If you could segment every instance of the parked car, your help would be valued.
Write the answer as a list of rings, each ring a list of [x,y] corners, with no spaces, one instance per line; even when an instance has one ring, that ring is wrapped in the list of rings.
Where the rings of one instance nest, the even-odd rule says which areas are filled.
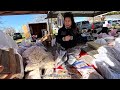
[[[112,22],[113,24],[112,20],[107,20],[103,22],[103,27],[106,27],[111,28],[112,26]]]
[[[85,29],[89,30],[87,29],[91,29],[91,23],[90,25],[89,21],[80,21],[82,22],[77,22],[76,24],[79,29],[80,30]]]
[[[102,28],[103,24],[103,22],[97,22],[93,23],[95,27],[95,29],[100,28]]]
[[[22,39],[22,37],[21,33],[14,33],[13,38],[14,40],[21,39]]]
[[[118,24],[120,24],[120,20],[118,20]]]
[[[114,23],[114,25],[118,24],[118,21],[117,20],[113,20],[112,22],[112,26]]]

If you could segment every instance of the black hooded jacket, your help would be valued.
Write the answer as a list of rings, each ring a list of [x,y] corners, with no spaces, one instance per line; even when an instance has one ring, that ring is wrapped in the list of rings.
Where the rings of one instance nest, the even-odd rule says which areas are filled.
[[[73,47],[77,45],[78,41],[78,34],[79,32],[77,28],[75,29],[67,29],[64,27],[63,27],[59,29],[58,34],[56,38],[56,42],[58,43],[66,50]],[[66,41],[63,40],[63,36],[64,37],[69,35],[73,37],[73,39],[72,40]]]

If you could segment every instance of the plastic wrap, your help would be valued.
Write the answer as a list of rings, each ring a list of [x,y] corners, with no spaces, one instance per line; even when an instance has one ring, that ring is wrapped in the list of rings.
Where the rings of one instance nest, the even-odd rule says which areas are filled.
[[[117,29],[112,29],[109,33],[109,35],[114,36],[117,34]]]
[[[82,60],[78,61],[77,61],[73,64],[74,68],[75,66],[76,68],[80,73],[82,76],[81,80],[82,79],[103,79],[103,78],[93,67],[89,66]]]
[[[79,71],[82,75],[82,78],[80,79],[105,79],[92,67],[89,66],[84,68],[79,69]]]
[[[45,52],[45,50],[37,46],[36,45],[33,51],[32,51],[28,57],[29,60],[33,63],[37,63],[41,62],[44,58],[48,56],[48,54],[49,53]]]
[[[0,48],[6,47],[7,48],[11,48],[18,49],[18,45],[16,43],[12,38],[12,37],[9,36],[4,33],[0,30],[0,38],[1,36],[0,41]]]
[[[75,57],[79,56],[79,55],[81,51],[81,46],[76,46],[67,50],[68,55],[73,55]]]
[[[101,45],[106,45],[107,43],[104,39],[100,38],[102,39],[98,39],[93,42],[100,44]]]
[[[22,53],[22,57],[28,59],[29,55],[30,57],[31,52],[33,52],[35,48],[35,46],[33,46],[27,49]]]
[[[64,56],[65,58],[66,56],[65,57],[66,51],[60,50],[61,51],[57,51],[59,52],[58,55],[57,59],[55,61],[55,66],[56,68],[63,64],[67,59],[62,60]]]
[[[21,71],[18,75],[17,78],[22,79],[24,76],[24,71],[23,60],[22,56],[18,53],[16,54],[18,54],[20,59],[19,58],[20,62],[20,65]]]
[[[19,45],[19,48],[17,49],[18,53],[22,55],[23,52],[32,46],[33,46],[33,43],[31,43],[30,39],[25,39],[27,40],[23,40]]]
[[[37,68],[39,68],[39,64],[33,64],[29,62],[25,67],[25,72],[27,72],[35,70]]]
[[[51,40],[51,45],[52,47],[56,44],[55,41],[56,43],[56,38],[55,38]]]
[[[104,54],[106,54],[113,57],[120,62],[120,53],[118,49],[115,49],[115,47],[103,46],[98,49],[99,55]]]
[[[40,72],[39,68],[36,69],[28,73],[28,75],[26,75],[25,79],[41,79],[41,70]]]
[[[120,37],[119,37],[115,39],[115,44],[114,48],[120,52]]]
[[[76,59],[73,55],[69,55],[68,58],[68,62],[71,66],[76,60]]]
[[[49,56],[45,58],[45,59],[38,63],[33,63],[29,61],[26,66],[25,68],[25,72],[31,71],[36,69],[37,68],[51,69],[53,69],[55,66],[55,61]]]
[[[104,38],[105,39],[107,43],[109,43],[113,42],[115,38],[113,36],[109,36]]]
[[[96,60],[95,59],[95,63],[98,69],[105,78],[110,79],[120,79],[120,67],[119,69],[120,65],[120,56],[119,58],[120,52],[119,51],[111,47],[105,46],[104,47],[100,47],[98,50],[99,53]]]
[[[36,40],[36,42],[34,46],[38,46],[42,48],[47,51],[46,47],[42,44],[43,43],[38,40]]]
[[[36,43],[33,43],[28,40],[29,41],[25,40],[24,41],[23,40],[21,44],[19,44],[19,47],[17,51],[22,55],[23,52],[29,48],[33,46],[40,46],[38,47],[42,48],[47,51],[46,47],[39,41],[36,41]]]
[[[120,73],[118,73],[108,67],[105,63],[101,62],[96,62],[96,64],[98,68],[98,69],[101,73],[104,78],[109,79],[120,79]]]
[[[18,45],[28,47],[32,46],[31,39],[26,39],[24,40]]]
[[[120,63],[117,58],[115,57],[115,54],[111,48],[107,48],[107,47],[105,48],[105,47],[101,47],[98,52],[99,52],[99,57],[98,57],[98,60],[100,60],[102,62],[106,63],[106,65],[108,65],[109,67],[115,71],[120,73],[120,69],[119,68],[120,67]],[[107,48],[107,49],[106,48]]]
[[[25,72],[30,72],[27,77],[27,79],[40,79],[42,77],[44,79],[49,79],[49,77],[48,76],[53,73],[53,70],[55,66],[55,62],[53,58],[53,55],[50,53],[45,51],[42,47],[37,46],[33,46],[29,48],[23,53],[23,57],[27,59],[27,61],[28,59],[27,64],[25,68]],[[43,68],[45,71],[45,73],[39,77],[39,75],[38,75],[40,71],[41,73]],[[39,71],[38,70],[39,67]],[[35,74],[37,75],[34,75]]]
[[[100,33],[98,36],[98,38],[103,38],[109,36],[105,33]]]
[[[59,53],[58,53],[58,58],[56,59],[56,65],[54,66],[58,67],[61,65],[65,62],[67,61],[71,65],[76,61],[77,57],[79,57],[79,55],[81,51],[81,47],[80,46],[76,46],[76,47],[71,48],[65,51],[62,50],[59,50]],[[57,64],[59,64],[57,65]],[[68,61],[67,60],[68,60]]]

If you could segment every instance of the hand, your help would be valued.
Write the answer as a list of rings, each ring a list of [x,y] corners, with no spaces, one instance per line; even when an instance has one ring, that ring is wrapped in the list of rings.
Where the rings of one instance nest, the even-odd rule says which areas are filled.
[[[114,46],[115,44],[115,42],[109,42],[108,45],[110,46]]]
[[[67,41],[71,40],[71,36],[67,35],[69,36],[65,36],[64,39],[66,41]]]

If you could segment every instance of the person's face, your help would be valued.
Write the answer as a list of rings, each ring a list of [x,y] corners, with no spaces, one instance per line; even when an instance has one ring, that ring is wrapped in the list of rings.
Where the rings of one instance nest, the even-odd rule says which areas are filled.
[[[72,18],[66,17],[64,21],[64,24],[66,28],[67,28],[71,27],[72,23],[71,19]]]

